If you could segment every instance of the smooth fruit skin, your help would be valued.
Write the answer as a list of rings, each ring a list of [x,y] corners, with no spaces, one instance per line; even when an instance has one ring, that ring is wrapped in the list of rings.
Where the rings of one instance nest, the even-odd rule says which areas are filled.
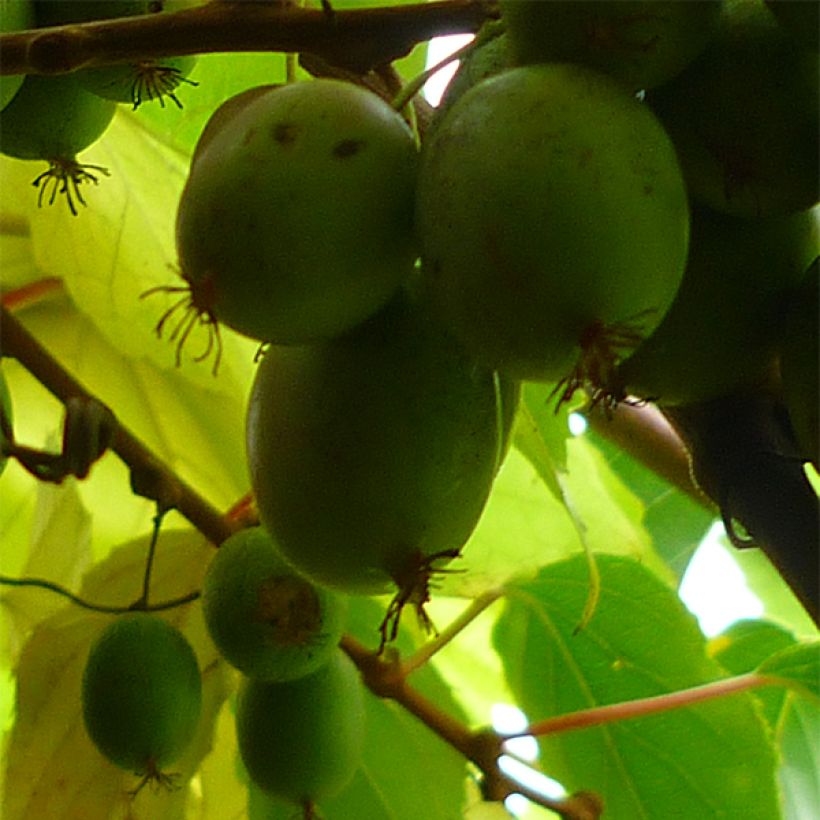
[[[86,91],[71,74],[53,76],[39,75],[27,75],[18,92],[2,112],[3,120],[0,132],[0,153],[20,159],[42,159],[46,160],[71,159],[98,139],[108,127],[116,111],[116,103],[102,99]]]
[[[818,325],[820,321],[820,270],[816,259],[811,269],[795,293],[787,318],[785,336],[781,350],[780,360],[784,397],[793,429],[802,453],[816,467],[820,467],[820,329]]]
[[[177,759],[191,741],[197,728],[201,705],[201,678],[194,651],[181,633],[166,621],[152,614],[135,612],[119,616],[104,630],[92,646],[84,672],[82,684],[82,703],[85,726],[93,742],[107,758],[120,767],[138,774],[155,774],[163,767]]]
[[[516,68],[483,80],[458,100],[423,148],[417,200],[417,220],[427,281],[444,321],[478,359],[515,378],[549,381],[565,377],[581,355],[583,338],[590,328],[621,323],[636,327],[644,337],[659,323],[674,296],[685,265],[688,236],[688,204],[673,146],[652,113],[612,79],[583,66],[555,64]]]
[[[754,217],[792,213],[814,206],[820,195],[818,140],[820,101],[818,54],[797,47],[789,34],[785,32],[761,0],[726,0],[719,30],[703,54],[676,79],[647,98],[676,144],[692,199],[715,209],[736,216]]]
[[[557,0],[501,0],[500,8],[508,29],[512,49],[521,63],[578,62],[600,70],[620,80],[632,91],[660,86],[676,75],[702,51],[715,30],[720,11],[720,0],[698,0],[694,2],[650,0],[626,0],[597,2],[593,0],[561,2]]]
[[[202,588],[202,606],[209,634],[223,656],[233,665],[247,675],[266,680],[290,680],[312,673],[327,660],[337,645],[342,634],[346,605],[342,596],[314,585],[297,575],[278,553],[268,533],[262,527],[254,527],[236,533],[223,542],[209,566]]]
[[[706,401],[759,381],[770,365],[782,336],[787,300],[819,250],[818,209],[794,215],[753,220],[727,216],[703,208],[693,209],[689,262],[679,292],[660,327],[620,367],[620,377],[630,393],[669,405]]]
[[[290,344],[331,337],[353,327],[382,307],[412,270],[418,252],[411,223],[418,151],[412,134],[400,115],[378,96],[352,83],[321,79],[276,88],[248,103],[219,131],[193,165],[178,207],[177,246],[182,274],[192,286],[193,303],[240,333],[265,341]]]
[[[477,523],[506,448],[518,396],[517,385],[476,364],[413,299],[400,298],[358,330],[322,345],[269,348],[259,367],[249,402],[247,425],[247,454],[260,517],[287,561],[315,581],[348,593],[383,592],[418,565],[419,559],[462,548]]]
[[[340,649],[336,649],[328,662],[311,675],[290,682],[274,683],[250,679],[244,681],[237,698],[236,729],[241,757],[253,782],[270,795],[302,805],[319,801],[340,791],[353,776],[361,760],[365,730],[364,688],[355,665]]]
[[[135,109],[142,103],[157,100],[164,106],[164,98],[174,93],[176,89],[191,72],[196,64],[197,58],[194,54],[150,60],[142,64],[130,64],[110,66],[81,70],[75,75],[79,83],[88,91],[105,99],[123,103],[131,103]],[[166,87],[162,82],[152,78],[152,72],[173,72],[173,79]]]
[[[10,33],[34,27],[34,5],[32,0],[0,0],[0,33]],[[0,75],[0,110],[3,110],[13,97],[22,84],[25,75]]]

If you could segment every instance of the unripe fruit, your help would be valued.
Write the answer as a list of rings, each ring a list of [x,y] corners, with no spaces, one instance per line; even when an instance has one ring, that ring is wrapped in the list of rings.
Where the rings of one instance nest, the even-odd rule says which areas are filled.
[[[632,90],[656,87],[670,80],[698,55],[714,32],[720,12],[720,0],[699,0],[692,2],[650,0],[565,2],[554,0],[502,0],[500,7],[508,28],[512,49],[521,63],[570,62],[582,63],[616,77]]]
[[[190,285],[192,308],[251,337],[276,343],[297,343],[331,337],[354,326],[382,307],[412,270],[417,253],[411,222],[417,157],[413,135],[398,113],[378,96],[352,83],[322,79],[276,88],[243,106],[216,134],[192,167],[178,207],[177,244],[181,273]]]
[[[752,217],[791,213],[811,207],[818,201],[818,112],[820,105],[817,53],[799,49],[760,0],[726,0],[718,33],[701,56],[676,79],[647,98],[675,142],[692,198],[712,208],[732,215]]]
[[[513,377],[546,381],[562,379],[572,373],[605,375],[624,349],[629,350],[657,326],[673,298],[684,269],[688,234],[688,202],[673,146],[652,113],[612,79],[582,66],[554,64],[512,69],[480,82],[457,101],[423,148],[417,200],[417,218],[427,282],[444,321],[478,359]]]
[[[358,671],[353,663],[339,648],[327,662],[310,676],[279,684],[247,678],[240,690],[237,701],[236,730],[241,757],[253,782],[270,795],[307,807],[340,791],[353,776],[361,760],[365,729],[364,691]]]
[[[820,469],[820,335],[818,309],[820,302],[820,273],[816,259],[811,269],[795,293],[786,323],[786,331],[780,359],[784,396],[792,426],[803,455]]]
[[[91,648],[82,680],[82,705],[84,722],[89,735],[102,754],[119,767],[155,779],[161,776],[161,768],[176,760],[190,743],[197,728],[201,704],[201,680],[196,658],[191,646],[180,632],[166,621],[148,613],[134,612],[119,616],[101,633]]]
[[[315,586],[295,573],[277,552],[271,538],[263,528],[255,527],[235,533],[221,545],[209,567],[203,583],[202,596],[203,612],[210,635],[222,655],[233,665],[247,675],[266,680],[290,680],[313,672],[326,661],[337,645],[341,636],[346,607],[344,599],[336,593]]]
[[[629,393],[670,405],[705,401],[757,382],[769,367],[782,336],[786,301],[818,251],[818,215],[815,210],[788,216],[754,220],[732,217],[701,208],[693,211],[690,251],[686,272],[676,298],[660,327],[619,368],[619,376]]]
[[[34,27],[34,12],[32,0],[0,0],[0,33],[10,33]],[[0,75],[0,110],[4,109],[22,85],[25,75],[19,74],[15,75]]]
[[[287,561],[318,583],[352,593],[385,592],[393,581],[402,590],[427,579],[428,562],[445,553],[452,558],[466,542],[482,511],[504,452],[517,398],[517,386],[474,363],[413,298],[404,295],[363,326],[336,340],[311,346],[270,347],[259,366],[249,402],[247,448],[252,483],[262,521]]]
[[[104,133],[114,116],[116,104],[85,91],[72,74],[54,76],[28,75],[12,100],[2,112],[3,123],[0,132],[0,152],[19,159],[48,161],[49,169],[34,180],[33,184],[40,189],[38,202],[53,203],[58,194],[65,196],[72,213],[76,214],[75,200],[85,205],[80,188],[83,184],[98,182],[92,171],[108,174],[106,170],[97,166],[83,165],[77,162],[77,154],[92,144]]]
[[[86,90],[103,98],[117,102],[131,103],[133,109],[137,109],[143,102],[156,100],[164,108],[166,98],[170,99],[178,108],[182,108],[182,104],[177,97],[175,91],[182,83],[195,84],[186,79],[196,64],[197,58],[193,54],[141,61],[137,63],[86,69],[76,73],[77,80]]]

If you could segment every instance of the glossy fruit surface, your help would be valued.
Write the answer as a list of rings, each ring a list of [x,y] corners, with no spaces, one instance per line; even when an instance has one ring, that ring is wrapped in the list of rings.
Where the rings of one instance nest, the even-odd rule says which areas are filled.
[[[116,103],[102,99],[86,91],[71,74],[50,76],[32,74],[26,77],[20,89],[3,111],[3,126],[0,130],[0,151],[6,155],[21,159],[40,159],[49,160],[73,158],[102,135],[115,115]]]
[[[241,333],[267,342],[296,343],[330,337],[351,328],[382,307],[412,270],[417,252],[412,226],[413,195],[418,155],[411,131],[397,113],[378,96],[355,85],[335,80],[314,80],[275,89],[245,105],[212,139],[207,149],[193,165],[177,211],[177,244],[181,272],[191,286],[193,304]]]
[[[0,34],[18,31],[34,27],[34,13],[32,0],[0,0]],[[4,109],[20,87],[25,75],[0,75],[0,110]]]
[[[166,621],[152,614],[135,612],[119,616],[105,628],[92,646],[83,675],[82,688],[83,719],[89,735],[101,752],[116,765],[138,774],[157,775],[160,769],[178,758],[192,740],[198,724],[201,702],[201,680],[196,658],[191,646],[180,632]]]
[[[817,468],[820,463],[820,331],[817,324],[820,320],[820,272],[816,259],[810,271],[794,294],[786,322],[786,330],[780,358],[784,395],[792,425],[803,455],[812,461]]]
[[[381,592],[398,583],[425,558],[463,547],[479,518],[504,453],[517,399],[517,386],[474,363],[415,300],[402,297],[362,327],[338,339],[320,345],[269,348],[258,369],[249,404],[246,448],[261,520],[287,560],[314,581],[352,593]]]
[[[328,662],[311,675],[290,682],[274,683],[250,679],[245,680],[237,698],[236,728],[240,754],[252,780],[268,794],[302,805],[319,801],[340,791],[353,776],[361,759],[365,728],[364,690],[356,666],[340,649],[336,649]]]
[[[295,573],[277,552],[270,537],[262,527],[253,527],[234,534],[221,545],[210,565],[203,584],[202,595],[203,612],[209,632],[217,647],[228,661],[247,675],[267,680],[288,680],[310,674],[323,664],[334,650],[341,636],[346,606],[341,595],[315,586]]]
[[[676,144],[692,198],[721,212],[742,216],[762,216],[789,213],[809,208],[817,202],[819,189],[817,140],[820,103],[818,54],[796,47],[761,0],[726,0],[719,31],[704,53],[677,78],[648,98]]]
[[[713,398],[755,382],[769,366],[783,331],[784,309],[790,295],[818,251],[818,213],[814,210],[790,216],[751,220],[731,217],[700,208],[693,211],[689,262],[678,295],[660,327],[620,368],[628,392],[669,404],[689,403]]]
[[[482,81],[458,100],[424,146],[417,198],[417,220],[426,279],[445,322],[476,357],[513,377],[547,381],[565,377],[585,351],[589,337],[605,336],[616,327],[625,336],[645,337],[660,322],[676,291],[685,263],[688,235],[688,204],[673,146],[652,113],[611,78],[580,65],[556,64],[515,68]]]
[[[550,0],[502,0],[500,6],[503,18],[507,23],[512,49],[521,63],[578,62],[600,70],[620,80],[633,90],[652,88],[667,82],[697,56],[713,34],[720,12],[720,0],[699,0],[695,2],[652,0],[625,0],[618,2],[589,0],[585,2]]]

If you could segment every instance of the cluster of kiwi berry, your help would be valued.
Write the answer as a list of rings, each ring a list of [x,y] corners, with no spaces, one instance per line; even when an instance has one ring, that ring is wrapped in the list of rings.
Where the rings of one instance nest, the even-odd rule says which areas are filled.
[[[184,285],[159,327],[178,314],[173,336],[182,344],[198,323],[206,325],[218,365],[221,323],[264,344],[247,416],[247,454],[261,525],[230,537],[215,556],[202,593],[208,631],[226,659],[245,675],[236,710],[240,751],[251,777],[264,791],[299,804],[306,814],[351,778],[362,746],[363,700],[357,671],[339,648],[345,595],[397,591],[381,628],[382,644],[394,637],[402,607],[409,604],[423,617],[432,575],[460,553],[477,523],[508,445],[521,380],[553,382],[560,402],[582,387],[608,409],[633,396],[674,405],[710,399],[765,377],[779,358],[795,431],[806,428],[805,458],[817,458],[817,367],[805,344],[817,335],[817,42],[801,38],[814,4],[736,0],[693,2],[539,2],[501,0],[506,33],[476,48],[452,85],[439,114],[420,140],[397,109],[369,89],[331,78],[249,89],[218,108],[199,140],[179,205],[175,235]],[[120,618],[92,652],[85,680],[88,730],[110,758],[153,777],[192,734],[191,721],[133,749],[109,747],[93,728],[115,704],[96,684],[110,640],[150,622],[156,641],[172,641],[151,615]],[[178,646],[179,688],[194,703],[191,659]],[[141,692],[167,698],[164,679],[140,683]]]
[[[39,203],[53,203],[58,196],[64,196],[73,214],[77,214],[77,204],[85,205],[81,186],[98,182],[96,174],[107,174],[106,168],[78,163],[77,156],[102,136],[113,118],[118,103],[129,103],[135,110],[145,101],[157,100],[163,106],[167,97],[179,106],[175,91],[195,66],[196,56],[184,56],[84,69],[65,75],[7,75],[0,77],[0,108],[3,124],[0,134],[0,153],[22,160],[45,160],[50,167],[32,182],[39,190]],[[158,0],[0,0],[0,17],[3,33],[161,12],[175,3]],[[176,0],[176,5],[184,4],[185,0]]]

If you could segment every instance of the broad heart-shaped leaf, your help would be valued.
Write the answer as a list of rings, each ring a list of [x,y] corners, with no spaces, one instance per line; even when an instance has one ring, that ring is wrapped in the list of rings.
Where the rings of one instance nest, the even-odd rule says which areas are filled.
[[[382,700],[366,692],[366,737],[363,761],[353,780],[339,795],[320,804],[319,809],[324,820],[350,820],[355,817],[370,820],[397,820],[401,818],[423,818],[427,820],[452,820],[461,816],[465,800],[466,761],[415,718],[394,702]],[[368,646],[377,646],[377,629],[384,615],[384,607],[375,599],[351,598],[348,631]],[[409,682],[448,714],[463,720],[463,714],[446,685],[429,664],[413,673]],[[249,797],[249,820],[292,820],[296,813],[294,805],[272,800],[251,787]],[[403,657],[412,652],[413,642],[404,633],[397,642]]]
[[[776,739],[780,754],[779,777],[784,801],[784,817],[788,820],[799,820],[815,815],[820,802],[820,704],[797,691],[778,686],[757,688],[752,692],[759,700]],[[728,671],[738,675],[763,667],[783,668],[792,675],[796,670],[801,678],[814,667],[814,685],[819,674],[815,659],[810,658],[804,667],[800,658],[812,647],[798,644],[795,637],[777,624],[758,620],[743,620],[735,623],[709,642],[713,655]]]
[[[788,647],[780,651],[759,665],[757,671],[761,674],[776,677],[797,688],[820,703],[820,639]]]
[[[587,567],[583,559],[575,558],[544,568],[536,580],[513,588],[495,633],[495,646],[503,660],[511,688],[531,721],[603,705],[663,694],[720,679],[725,674],[706,654],[704,637],[673,591],[635,560],[600,554],[601,594],[595,614],[582,632],[574,632],[586,599]],[[775,752],[752,696],[743,694],[665,713],[540,738],[543,771],[559,780],[569,791],[592,790],[604,797],[607,820],[733,818],[776,820],[782,816],[777,795]]]
[[[114,616],[88,612],[71,603],[36,627],[21,654],[17,672],[16,720],[4,750],[5,779],[1,813],[4,820],[75,820],[113,820],[128,816],[131,820],[184,819],[189,788],[174,791],[142,789],[136,799],[130,802],[127,793],[139,780],[107,762],[85,734],[81,713],[80,692],[82,674],[90,644]],[[226,695],[225,669],[206,633],[199,605],[194,603],[169,610],[162,615],[184,632],[194,649],[203,675],[203,710],[198,734],[188,751],[172,767],[186,784],[209,749],[214,719]],[[163,533],[157,548],[151,590],[153,602],[173,599],[198,588],[213,548],[191,530]],[[102,604],[127,606],[140,595],[147,548],[146,538],[123,545],[88,573],[80,590],[83,598]]]

